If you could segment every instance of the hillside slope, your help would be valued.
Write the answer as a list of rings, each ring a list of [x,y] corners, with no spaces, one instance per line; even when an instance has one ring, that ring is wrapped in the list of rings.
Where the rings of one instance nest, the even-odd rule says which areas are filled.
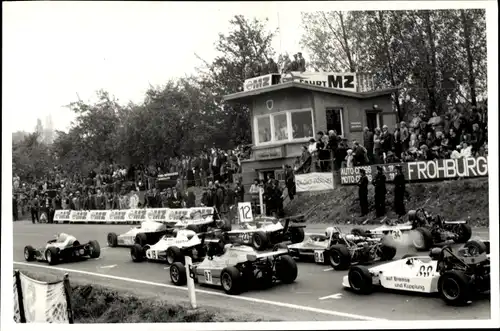
[[[406,211],[424,206],[428,212],[441,214],[445,219],[454,220],[469,220],[474,226],[489,226],[489,205],[488,178],[474,179],[464,179],[430,183],[413,183],[406,186],[410,198],[405,200]],[[315,193],[303,193],[292,201],[285,209],[286,215],[292,215],[308,213],[308,223],[326,223],[333,222],[342,224],[349,223],[359,224],[365,221],[372,223],[377,222],[374,209],[374,187],[369,184],[369,194],[370,214],[364,217],[360,217],[360,211],[357,186],[343,186],[329,192]],[[388,193],[386,197],[386,204],[387,216],[391,218],[397,217],[393,210],[393,185],[387,185]]]

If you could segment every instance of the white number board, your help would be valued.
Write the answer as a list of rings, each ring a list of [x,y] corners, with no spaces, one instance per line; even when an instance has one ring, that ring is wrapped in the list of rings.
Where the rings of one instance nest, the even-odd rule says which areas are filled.
[[[253,215],[252,211],[251,204],[250,202],[241,202],[239,203],[238,204],[238,214],[240,222],[241,223],[249,222],[253,221]]]

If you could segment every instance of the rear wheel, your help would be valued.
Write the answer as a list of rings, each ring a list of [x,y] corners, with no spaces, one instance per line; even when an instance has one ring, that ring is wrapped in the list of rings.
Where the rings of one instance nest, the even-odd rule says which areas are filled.
[[[351,263],[351,257],[350,253],[348,249],[345,245],[337,244],[330,247],[327,251],[327,255],[331,266],[336,270],[347,270]]]
[[[472,255],[479,255],[486,252],[487,254],[487,247],[483,242],[474,240],[469,240],[464,246],[465,249],[467,249],[469,254]]]
[[[269,240],[267,234],[264,232],[255,232],[252,237],[252,245],[255,249],[259,251],[264,250],[266,249],[269,243]]]
[[[182,286],[186,284],[187,282],[186,269],[185,267],[182,263],[176,262],[170,266],[170,278],[173,284],[178,286]]]
[[[240,271],[235,267],[227,267],[222,270],[221,275],[221,283],[222,287],[227,294],[232,294],[232,295],[241,293],[243,288],[243,284],[242,279],[243,281]]]
[[[50,247],[46,250],[45,255],[45,257],[49,265],[56,265],[59,261],[59,253],[56,247]]]
[[[31,246],[26,246],[24,249],[24,256],[26,261],[34,261],[35,257],[35,249]]]
[[[447,304],[456,306],[463,305],[467,304],[470,298],[471,293],[471,289],[470,282],[467,276],[461,271],[454,270],[450,270],[443,273],[440,277],[438,283],[438,291],[441,297]]]
[[[108,246],[112,247],[116,247],[118,245],[117,234],[115,233],[108,233],[107,240]]]
[[[361,294],[370,294],[373,290],[373,281],[372,276],[367,268],[363,266],[354,266],[350,268],[348,275],[348,279],[350,287],[354,292]]]
[[[295,261],[291,256],[287,255],[279,256],[276,265],[276,273],[277,277],[282,283],[287,284],[293,283],[296,280],[298,273],[297,265]]]
[[[429,229],[422,227],[415,229],[415,231],[413,241],[413,245],[417,251],[426,251],[430,249],[433,244],[433,238],[432,234]]]
[[[90,258],[98,258],[100,255],[100,247],[99,243],[95,240],[91,240],[90,242],[89,240],[88,251]]]
[[[287,250],[288,252],[288,248],[286,244],[282,243],[279,243],[273,246],[273,251],[283,250]]]
[[[145,254],[144,249],[141,245],[137,244],[136,244],[131,247],[131,257],[133,262],[140,262],[144,261],[145,257]]]
[[[140,245],[143,246],[147,245],[148,243],[148,238],[146,234],[144,233],[138,233],[135,238],[135,243]]]

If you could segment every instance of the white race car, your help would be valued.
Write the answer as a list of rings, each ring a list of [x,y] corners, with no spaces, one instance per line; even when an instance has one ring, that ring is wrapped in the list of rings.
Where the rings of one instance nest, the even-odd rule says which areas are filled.
[[[289,256],[285,250],[259,254],[252,247],[229,244],[226,244],[219,254],[209,255],[200,263],[193,264],[191,271],[192,276],[197,283],[222,287],[227,294],[239,294],[253,285],[260,285],[264,287],[268,287],[278,280],[285,284],[289,284],[295,281],[298,274],[296,262]],[[186,284],[187,278],[185,266],[177,262],[170,267],[170,277],[172,282],[176,285],[182,286]]]
[[[428,256],[416,256],[408,255],[398,260],[370,268],[362,266],[354,266],[350,268],[348,275],[343,278],[343,286],[361,294],[370,294],[377,287],[395,290],[426,293],[439,293],[441,297],[448,305],[460,305],[470,302],[473,294],[486,292],[490,290],[490,271],[489,242],[470,241],[455,253],[449,246],[442,248],[433,248]]]
[[[225,233],[230,240],[240,244],[249,245],[258,250],[264,250],[267,248],[279,243],[286,242],[299,243],[303,241],[305,236],[304,231],[305,225],[295,223],[304,223],[305,221],[302,215],[297,217],[289,217],[282,220],[272,217],[261,217],[255,218],[253,222],[240,223],[239,229],[232,230]]]
[[[133,246],[134,244],[138,244],[142,246],[155,243],[162,237],[174,229],[167,228],[166,224],[158,222],[152,221],[143,221],[140,226],[132,228],[124,234],[118,235],[112,232],[107,234],[107,240],[108,246],[112,247],[121,246]]]
[[[329,247],[330,237],[324,234],[314,233],[306,233],[303,241],[299,243],[295,243],[287,245],[284,243],[280,243],[274,246],[273,251],[276,251],[282,249],[287,249],[290,255],[295,258],[300,259],[314,258],[314,262],[321,264],[327,264],[329,261],[325,261],[324,254],[325,250]]]
[[[210,243],[218,243],[218,240],[213,240],[205,239],[205,233],[201,234],[198,234],[191,230],[183,229],[177,229],[170,235],[164,235],[159,241],[152,245],[148,244],[144,246],[137,244],[133,245],[131,249],[131,257],[134,262],[140,262],[146,260],[150,260],[167,262],[169,264],[176,262],[184,263],[186,255],[190,256],[194,261],[200,260],[206,256],[207,246]]]

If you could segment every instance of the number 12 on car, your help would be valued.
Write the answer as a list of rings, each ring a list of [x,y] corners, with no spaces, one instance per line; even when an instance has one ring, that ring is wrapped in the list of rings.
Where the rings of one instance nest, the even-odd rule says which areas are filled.
[[[241,223],[242,222],[250,222],[253,220],[253,216],[252,212],[251,203],[249,202],[240,202],[242,203],[238,203],[238,215]]]

